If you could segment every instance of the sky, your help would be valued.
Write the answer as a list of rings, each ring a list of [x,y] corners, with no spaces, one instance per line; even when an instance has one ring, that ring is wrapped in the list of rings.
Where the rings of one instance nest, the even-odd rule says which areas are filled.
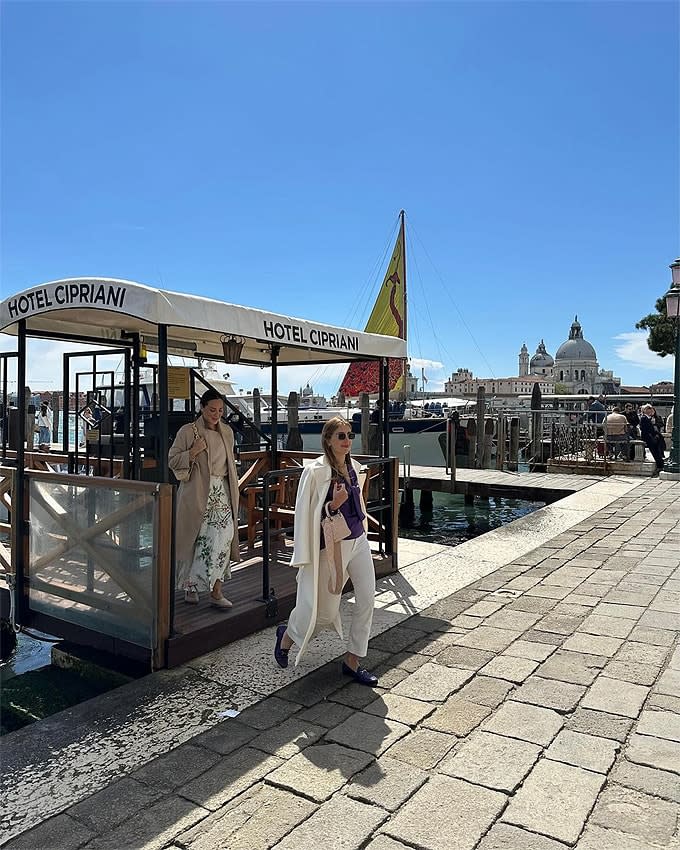
[[[669,264],[679,255],[679,4],[672,2],[268,2],[4,2],[1,8],[0,299],[49,280],[80,276],[116,277],[362,330],[382,279],[402,208],[406,211],[409,348],[414,373],[426,373],[428,390],[439,390],[448,375],[464,366],[482,378],[516,375],[522,342],[533,353],[542,338],[552,356],[565,339],[576,314],[603,367],[633,386],[673,378],[673,360],[653,355],[635,324],[670,286]],[[33,389],[58,388],[60,345],[31,342],[28,380]],[[278,384],[285,393],[310,381],[317,392],[335,393],[342,371],[327,367],[285,371]],[[231,377],[243,387],[268,386],[269,372],[230,366]],[[0,351],[15,348],[13,339],[0,335]]]

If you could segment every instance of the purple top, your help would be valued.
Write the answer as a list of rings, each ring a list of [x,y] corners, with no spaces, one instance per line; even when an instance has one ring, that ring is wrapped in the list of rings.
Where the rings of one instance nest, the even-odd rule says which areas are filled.
[[[355,539],[364,534],[364,529],[363,522],[365,518],[361,505],[360,489],[356,473],[352,465],[348,463],[348,470],[350,481],[350,485],[348,489],[349,498],[340,506],[339,510],[343,515],[351,532],[346,539]],[[332,479],[329,488],[325,501],[326,504],[332,501],[333,495],[334,479]],[[321,549],[325,549],[325,544],[322,530],[321,535]]]

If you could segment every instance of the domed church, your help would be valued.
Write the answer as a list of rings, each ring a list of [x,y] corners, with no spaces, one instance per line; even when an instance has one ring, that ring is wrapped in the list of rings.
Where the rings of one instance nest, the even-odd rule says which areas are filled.
[[[525,374],[553,377],[556,385],[562,385],[566,394],[573,395],[578,394],[593,395],[618,393],[621,380],[614,376],[612,371],[600,369],[594,347],[584,338],[581,324],[576,315],[569,333],[569,338],[558,348],[554,360],[546,350],[542,339],[533,357],[529,360],[527,348],[523,344],[519,357],[520,375]]]

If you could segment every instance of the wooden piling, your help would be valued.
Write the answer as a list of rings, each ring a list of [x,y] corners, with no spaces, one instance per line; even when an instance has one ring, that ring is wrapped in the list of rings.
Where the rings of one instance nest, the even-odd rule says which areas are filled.
[[[506,430],[505,426],[506,422],[504,415],[499,412],[497,423],[497,439],[496,462],[496,470],[503,470],[505,461],[505,452]]]
[[[493,419],[486,419],[484,425],[484,434],[482,446],[482,464],[481,468],[486,469],[491,467],[491,458],[494,429],[494,423]]]
[[[533,465],[542,463],[542,397],[540,388],[538,382],[533,387],[531,402],[532,418],[531,453]]]
[[[468,468],[474,468],[475,464],[477,440],[477,425],[475,419],[469,419],[467,425],[466,432],[468,440]]]
[[[299,400],[298,393],[293,391],[289,393],[287,405],[287,417],[288,421],[287,430],[287,435],[285,447],[288,451],[303,451],[303,441],[299,427]]]
[[[433,509],[433,496],[432,491],[428,490],[421,490],[419,504],[420,509],[421,513],[432,513]]]
[[[479,386],[477,391],[476,412],[476,419],[478,440],[477,441],[474,468],[480,469],[484,468],[483,458],[484,448],[484,441],[483,437],[484,433],[485,405],[485,386]]]
[[[512,417],[510,421],[510,430],[509,453],[508,470],[518,472],[519,438],[519,417]]]

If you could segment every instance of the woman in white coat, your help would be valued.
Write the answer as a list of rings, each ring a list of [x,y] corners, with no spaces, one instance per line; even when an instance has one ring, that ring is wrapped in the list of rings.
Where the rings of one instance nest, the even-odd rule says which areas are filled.
[[[298,648],[296,667],[304,653],[311,638],[322,629],[334,627],[342,639],[342,628],[339,611],[342,589],[349,576],[354,587],[355,603],[342,672],[362,684],[373,687],[377,685],[379,679],[360,665],[360,659],[366,655],[374,609],[375,575],[372,557],[366,533],[366,510],[361,491],[360,480],[361,466],[350,457],[351,442],[354,437],[349,424],[339,417],[333,417],[325,423],[322,433],[323,455],[304,468],[299,484],[295,509],[295,534],[292,566],[298,567],[296,605],[286,625],[278,626],[276,633],[275,658],[280,667],[288,667],[288,651],[295,644]],[[339,543],[343,572],[339,586],[334,581],[334,564],[329,561],[322,534],[321,523],[323,509],[331,515],[341,512],[349,529],[349,536]]]
[[[209,591],[210,604],[225,611],[233,605],[222,593],[222,585],[230,576],[230,562],[239,560],[237,523],[239,500],[238,481],[233,452],[234,432],[221,421],[224,407],[222,396],[215,390],[207,390],[201,398],[201,414],[196,421],[183,426],[179,430],[169,452],[169,465],[180,482],[176,503],[176,522],[175,529],[177,569],[176,585],[185,592],[185,602],[195,604],[199,603],[199,591]]]

